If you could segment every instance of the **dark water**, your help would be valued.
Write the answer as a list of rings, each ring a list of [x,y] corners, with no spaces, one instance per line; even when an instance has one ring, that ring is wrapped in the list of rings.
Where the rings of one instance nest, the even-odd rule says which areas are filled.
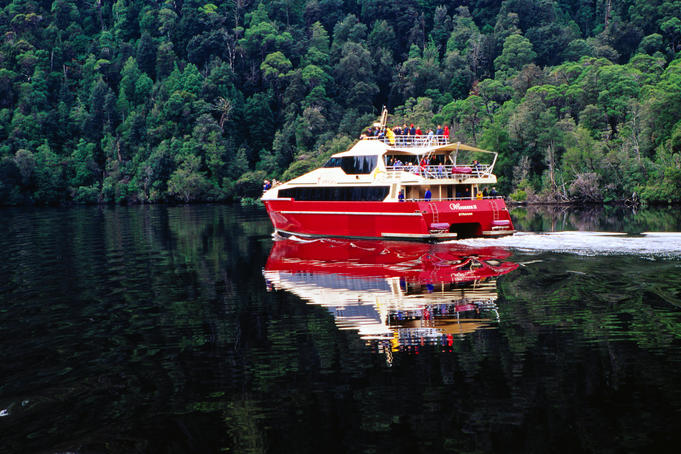
[[[525,233],[497,241],[475,240],[436,246],[331,242],[272,242],[270,223],[262,209],[218,206],[0,210],[0,453],[254,452],[423,453],[452,452],[679,452],[681,433],[681,233],[681,214],[673,209],[634,212],[622,209],[575,211],[514,209],[514,221]],[[593,232],[624,232],[628,235],[604,235]]]

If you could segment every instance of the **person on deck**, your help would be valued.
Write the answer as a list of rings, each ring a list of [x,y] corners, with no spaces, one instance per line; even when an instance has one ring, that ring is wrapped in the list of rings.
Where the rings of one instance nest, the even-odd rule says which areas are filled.
[[[404,202],[405,197],[403,188],[399,193],[398,196],[398,201],[400,202]]]
[[[431,192],[429,188],[427,188],[425,192],[424,197],[425,201],[430,201],[432,196]]]
[[[450,132],[448,125],[445,125],[443,132],[444,139],[445,143],[447,143],[449,142],[449,138]]]
[[[388,128],[386,132],[386,136],[390,145],[394,145],[395,143],[395,135],[392,129]]]
[[[476,176],[479,176],[480,174],[481,167],[478,161],[476,160],[473,161],[472,169]]]
[[[493,198],[497,198],[498,195],[495,187],[494,186],[490,192],[490,196]]]

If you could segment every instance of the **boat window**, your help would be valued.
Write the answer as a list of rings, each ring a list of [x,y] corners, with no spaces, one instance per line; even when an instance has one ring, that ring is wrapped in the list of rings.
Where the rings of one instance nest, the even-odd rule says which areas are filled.
[[[389,192],[389,186],[375,186],[353,187],[334,186],[330,187],[303,187],[283,189],[279,190],[278,197],[283,198],[292,198],[298,201],[381,201],[385,199]]]
[[[325,163],[323,167],[339,167],[347,174],[369,174],[375,169],[377,162],[377,156],[349,156],[347,157],[341,157],[331,158]]]

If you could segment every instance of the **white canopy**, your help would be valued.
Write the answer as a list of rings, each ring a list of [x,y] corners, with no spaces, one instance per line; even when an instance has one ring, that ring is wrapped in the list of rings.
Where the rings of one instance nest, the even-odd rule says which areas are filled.
[[[353,147],[346,151],[332,155],[335,157],[339,157],[384,155],[388,152],[398,152],[403,154],[416,155],[432,154],[442,152],[448,153],[462,151],[468,151],[488,153],[496,155],[496,152],[485,150],[461,143],[452,143],[444,145],[398,147],[390,146],[382,141],[373,138],[359,140]]]

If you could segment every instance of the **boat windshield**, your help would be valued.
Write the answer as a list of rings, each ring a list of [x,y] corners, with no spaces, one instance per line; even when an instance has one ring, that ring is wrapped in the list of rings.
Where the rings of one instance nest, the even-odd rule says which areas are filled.
[[[330,158],[324,166],[325,167],[339,167],[347,174],[369,174],[376,168],[377,162],[377,156],[349,156],[347,157],[340,157]]]

